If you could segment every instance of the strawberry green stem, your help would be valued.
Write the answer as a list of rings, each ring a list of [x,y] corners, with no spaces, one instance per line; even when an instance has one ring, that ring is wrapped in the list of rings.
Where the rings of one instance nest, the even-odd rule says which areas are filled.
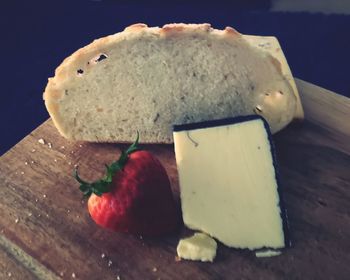
[[[110,165],[106,165],[106,174],[103,178],[91,183],[84,180],[80,178],[78,174],[78,170],[79,169],[75,168],[73,174],[74,178],[81,184],[79,188],[83,193],[85,197],[89,197],[93,193],[101,197],[103,193],[111,192],[112,186],[111,185],[113,177],[117,172],[123,170],[123,169],[127,162],[130,154],[140,149],[138,146],[139,138],[139,134],[137,131],[137,137],[134,143],[129,146],[127,150],[122,152],[118,160],[114,162]]]

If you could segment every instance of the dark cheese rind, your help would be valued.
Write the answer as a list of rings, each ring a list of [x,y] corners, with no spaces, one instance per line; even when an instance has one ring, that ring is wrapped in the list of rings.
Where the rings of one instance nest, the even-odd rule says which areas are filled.
[[[282,193],[282,187],[281,187],[279,171],[277,162],[275,149],[270,128],[266,120],[262,117],[258,115],[250,115],[246,116],[241,116],[230,118],[206,121],[201,122],[178,125],[174,125],[173,130],[174,132],[194,130],[220,126],[230,125],[250,121],[260,119],[263,123],[267,133],[271,151],[273,161],[273,165],[275,170],[275,177],[277,185],[277,190],[279,197],[279,202],[280,214],[282,221],[283,230],[285,246],[287,248],[292,246],[289,233],[289,225],[287,213]],[[268,248],[264,247],[260,249]]]
[[[176,125],[173,126],[173,130],[174,132],[191,130],[221,126],[229,125],[248,121],[252,120],[261,119],[264,121],[264,125],[268,127],[268,131],[270,134],[270,130],[268,125],[265,120],[261,117],[257,115],[250,115],[246,116],[241,116],[229,118],[214,120],[199,122],[186,124]]]

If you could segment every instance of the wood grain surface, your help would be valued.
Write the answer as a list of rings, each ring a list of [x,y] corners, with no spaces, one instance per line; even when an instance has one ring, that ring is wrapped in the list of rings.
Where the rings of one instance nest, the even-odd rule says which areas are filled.
[[[284,251],[281,256],[270,258],[257,258],[249,251],[232,249],[219,245],[217,258],[214,263],[205,263],[175,260],[178,238],[188,235],[189,231],[183,228],[169,236],[153,239],[111,232],[100,228],[89,217],[84,200],[72,175],[73,166],[78,163],[82,177],[93,180],[103,174],[104,164],[115,160],[125,145],[80,143],[69,142],[60,136],[49,119],[0,158],[0,212],[0,279],[185,279],[349,279],[350,269],[350,100],[305,82],[297,80],[307,119],[302,123],[296,123],[274,136],[287,209],[289,216],[293,247]],[[173,145],[148,145],[144,147],[153,152],[165,166],[171,179],[172,186],[177,199],[179,192]],[[38,139],[45,139],[45,144],[39,143]]]

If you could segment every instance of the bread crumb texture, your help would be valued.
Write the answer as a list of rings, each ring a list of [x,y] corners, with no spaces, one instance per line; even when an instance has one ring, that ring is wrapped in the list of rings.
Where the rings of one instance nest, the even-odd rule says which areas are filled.
[[[221,30],[214,29],[208,24],[167,24],[163,28],[155,27],[150,28],[143,24],[136,24],[127,28],[122,32],[97,40],[67,57],[56,70],[54,78],[50,78],[44,93],[45,104],[56,126],[62,135],[69,139],[98,142],[132,142],[138,130],[141,136],[140,141],[146,143],[172,143],[172,125],[243,115],[259,114],[266,118],[274,133],[286,126],[295,116],[297,100],[296,95],[281,69],[279,61],[263,49],[252,45],[242,35],[232,28]]]

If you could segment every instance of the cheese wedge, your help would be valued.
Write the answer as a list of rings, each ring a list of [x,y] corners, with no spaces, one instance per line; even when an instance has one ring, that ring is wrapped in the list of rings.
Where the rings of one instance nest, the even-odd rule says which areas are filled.
[[[173,134],[174,138],[176,159],[179,176],[182,210],[184,222],[189,228],[206,232],[228,246],[239,248],[247,248],[253,250],[261,248],[282,248],[289,244],[286,235],[287,226],[284,209],[279,194],[279,189],[275,165],[274,152],[268,125],[264,119],[258,116],[248,116],[214,121],[175,126]]]
[[[184,259],[191,260],[199,260],[203,262],[207,262],[208,261],[213,262],[216,255],[217,245],[215,240],[209,236],[203,233],[196,233],[192,236],[184,239],[181,239],[177,247],[177,253],[179,257]]]

